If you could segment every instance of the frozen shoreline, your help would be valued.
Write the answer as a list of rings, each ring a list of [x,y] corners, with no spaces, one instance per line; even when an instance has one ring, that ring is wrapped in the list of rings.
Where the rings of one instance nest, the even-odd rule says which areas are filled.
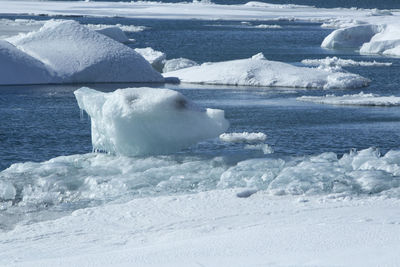
[[[126,203],[79,210],[70,215],[57,220],[19,226],[10,232],[1,233],[0,252],[0,266],[133,266],[200,266],[252,266],[256,265],[279,266],[350,266],[396,266],[400,259],[400,216],[398,212],[399,200],[373,197],[348,199],[333,199],[317,197],[273,197],[261,192],[252,195],[248,198],[237,198],[238,190],[216,190],[196,194],[137,199]]]

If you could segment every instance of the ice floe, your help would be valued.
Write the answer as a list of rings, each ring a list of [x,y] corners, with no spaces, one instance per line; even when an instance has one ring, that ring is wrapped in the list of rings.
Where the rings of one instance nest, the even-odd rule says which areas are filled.
[[[55,78],[49,67],[40,61],[29,55],[23,52],[8,42],[0,39],[0,85],[25,84],[33,84],[48,83],[57,82],[57,78]]]
[[[151,48],[152,47],[149,47],[145,48],[135,48],[135,51],[144,57],[157,71],[161,72],[163,68],[165,59],[166,59],[166,54],[160,51],[157,51]]]
[[[164,63],[163,71],[164,73],[174,71],[181,69],[199,65],[198,64],[198,63],[192,60],[184,58],[178,58],[174,59],[166,60]]]
[[[360,49],[360,53],[365,54],[381,54],[393,56],[400,56],[400,23],[398,24],[391,24],[383,26],[380,31],[376,34],[367,42],[362,45]]]
[[[106,27],[108,28],[103,28],[95,31],[102,34],[114,40],[122,43],[126,43],[129,42],[129,39],[122,30],[118,27]]]
[[[261,24],[253,26],[256,28],[263,29],[279,29],[283,27],[279,25],[276,25],[264,24]]]
[[[246,132],[238,133],[234,132],[236,133],[224,133],[219,136],[220,140],[224,141],[225,142],[247,142],[251,143],[258,142],[264,142],[267,138],[266,134],[265,134],[261,132],[256,133],[252,133]]]
[[[20,34],[7,40],[13,44],[22,51],[44,63],[55,72],[62,82],[67,83],[96,82],[163,82],[163,78],[159,73],[155,71],[145,59],[132,49],[104,35],[91,30],[84,26],[74,21],[61,21],[49,20],[40,30],[26,34]],[[44,80],[39,83],[48,83]]]
[[[344,105],[367,106],[400,106],[400,97],[392,96],[382,96],[375,94],[370,93],[366,94],[362,92],[358,94],[353,94],[351,95],[347,94],[342,96],[338,96],[331,94],[324,96],[303,96],[296,99],[301,101],[317,103],[321,104],[340,105]]]
[[[393,64],[390,62],[385,62],[367,61],[357,61],[350,59],[343,59],[336,57],[327,57],[323,59],[305,59],[300,62],[303,64],[309,66],[329,66],[333,67],[337,66],[342,67],[365,66],[369,67],[370,66],[390,66]]]
[[[182,83],[192,83],[218,85],[230,85],[280,87],[311,88],[322,88],[326,89],[333,88],[355,88],[369,85],[369,80],[358,75],[345,72],[332,71],[328,69],[322,69],[299,67],[282,62],[270,61],[264,58],[263,54],[259,53],[251,58],[213,63],[205,63],[201,65],[170,72],[164,73],[164,77],[178,77]]]
[[[203,140],[216,137],[227,129],[229,125],[228,121],[224,118],[224,111],[215,109],[201,109],[176,91],[165,89],[137,88],[119,89],[112,93],[104,93],[88,88],[82,88],[74,92],[78,102],[79,107],[87,112],[91,118],[92,145],[95,150],[105,151],[112,153],[131,156],[174,152]]]

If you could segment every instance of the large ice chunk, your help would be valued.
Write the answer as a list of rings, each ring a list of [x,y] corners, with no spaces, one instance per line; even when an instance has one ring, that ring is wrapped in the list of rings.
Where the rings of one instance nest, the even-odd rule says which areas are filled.
[[[42,84],[49,83],[57,81],[56,80],[46,65],[15,47],[15,46],[4,40],[0,40],[0,85],[21,84]]]
[[[60,21],[50,20],[38,31],[9,38],[9,41],[28,54],[51,67],[61,78],[63,82],[70,82],[74,83],[83,82],[163,82],[162,76],[154,70],[146,60],[132,49],[104,35],[92,30],[74,21]]]
[[[161,72],[164,66],[164,62],[166,58],[166,54],[160,51],[155,50],[150,47],[146,47],[148,48],[135,48],[135,51],[144,57],[153,67],[155,69],[160,72]]]
[[[380,32],[373,36],[369,42],[363,44],[360,50],[360,53],[365,54],[382,54],[389,55],[400,56],[400,24],[390,24],[384,26]]]
[[[335,72],[328,69],[323,69],[299,67],[286,63],[266,60],[261,53],[247,59],[237,60],[213,63],[205,63],[201,65],[170,72],[164,74],[165,77],[178,77],[182,82],[189,83],[224,85],[259,86],[280,87],[320,88],[355,88],[369,85],[369,80],[358,75],[344,72]]]
[[[217,137],[227,129],[229,125],[228,121],[224,118],[224,111],[215,109],[201,109],[195,105],[178,92],[166,89],[136,88],[119,89],[111,93],[105,93],[87,88],[81,88],[74,92],[80,108],[85,110],[91,118],[92,142],[94,149],[128,156],[174,152],[209,138]]]

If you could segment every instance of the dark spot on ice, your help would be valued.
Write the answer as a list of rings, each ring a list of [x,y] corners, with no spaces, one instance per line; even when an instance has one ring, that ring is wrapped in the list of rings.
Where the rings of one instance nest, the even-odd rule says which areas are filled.
[[[127,104],[128,103],[130,105],[132,105],[135,101],[139,99],[140,98],[136,95],[133,94],[126,97]]]
[[[175,102],[175,108],[179,109],[177,110],[182,110],[187,108],[187,105],[188,103],[186,99],[180,97],[176,99]]]
[[[237,197],[242,198],[247,198],[256,193],[258,191],[255,189],[248,189],[250,190],[245,190],[241,192],[237,193]]]

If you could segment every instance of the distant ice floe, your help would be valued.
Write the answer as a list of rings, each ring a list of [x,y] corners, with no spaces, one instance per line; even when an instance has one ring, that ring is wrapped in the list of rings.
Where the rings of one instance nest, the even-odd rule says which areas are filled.
[[[200,65],[196,62],[192,60],[184,58],[178,58],[174,59],[167,60],[164,62],[164,66],[162,72],[165,72],[163,73],[179,70],[185,68],[196,66]]]
[[[358,66],[390,66],[393,64],[389,62],[385,62],[367,61],[355,61],[351,59],[343,59],[336,57],[327,57],[324,59],[306,59],[301,61],[302,64],[309,66],[316,66],[314,67],[323,66],[328,66],[333,67],[337,66],[341,67]]]
[[[101,30],[107,28],[119,27],[122,31],[127,32],[141,32],[145,30],[149,29],[149,27],[145,26],[125,25],[119,24],[112,25],[106,24],[85,24],[86,27],[93,30]]]
[[[22,53],[24,53],[42,63],[54,74],[52,82],[63,83],[104,82],[164,82],[163,77],[156,71],[151,66],[145,59],[132,49],[104,35],[90,29],[74,21],[62,21],[50,20],[45,23],[43,27],[36,31],[8,38],[7,41],[13,44]],[[15,79],[9,83],[20,84],[22,79],[21,75],[15,76],[14,74]],[[37,78],[36,83],[49,83],[48,79],[43,79]]]
[[[323,69],[300,67],[294,66],[286,63],[266,60],[261,52],[251,58],[213,63],[205,63],[201,65],[170,72],[163,74],[166,77],[176,77],[185,83],[209,84],[214,85],[258,86],[277,87],[312,88],[322,88],[326,89],[333,88],[354,88],[366,86],[371,82],[362,76],[345,72],[333,71],[327,69]]]
[[[144,57],[157,71],[161,72],[164,66],[164,62],[166,59],[166,54],[160,51],[155,50],[150,47],[146,47],[148,48],[135,48],[135,51]]]
[[[111,93],[105,93],[87,88],[81,88],[74,92],[80,108],[86,111],[91,118],[92,145],[95,150],[104,151],[120,155],[132,156],[175,152],[206,139],[217,137],[227,129],[229,125],[228,121],[224,118],[224,111],[216,109],[202,109],[187,99],[181,94],[175,91],[166,89],[136,88],[119,89]]]
[[[357,94],[338,96],[332,94],[324,96],[318,97],[320,96],[303,96],[296,99],[301,101],[317,103],[321,104],[340,105],[344,105],[367,106],[400,106],[400,97],[392,96],[378,96],[380,95],[370,93],[368,94],[362,93]]]
[[[287,9],[296,8],[310,8],[310,6],[303,5],[287,4],[274,4],[262,2],[256,1],[251,1],[246,3],[245,2],[244,6],[252,7],[256,7],[271,8],[284,9],[289,8]]]
[[[261,24],[253,26],[256,28],[263,29],[279,29],[283,27],[279,25],[276,25],[264,24]]]
[[[396,23],[394,24],[369,24],[354,26],[336,30],[334,31],[323,40],[321,47],[333,49],[348,48],[359,49],[361,54],[381,54],[391,56],[400,56],[400,24]]]
[[[225,142],[246,142],[250,143],[259,142],[264,142],[267,138],[266,134],[265,134],[261,132],[256,133],[252,133],[246,132],[238,133],[234,132],[236,133],[224,133],[219,136],[219,139]]]

